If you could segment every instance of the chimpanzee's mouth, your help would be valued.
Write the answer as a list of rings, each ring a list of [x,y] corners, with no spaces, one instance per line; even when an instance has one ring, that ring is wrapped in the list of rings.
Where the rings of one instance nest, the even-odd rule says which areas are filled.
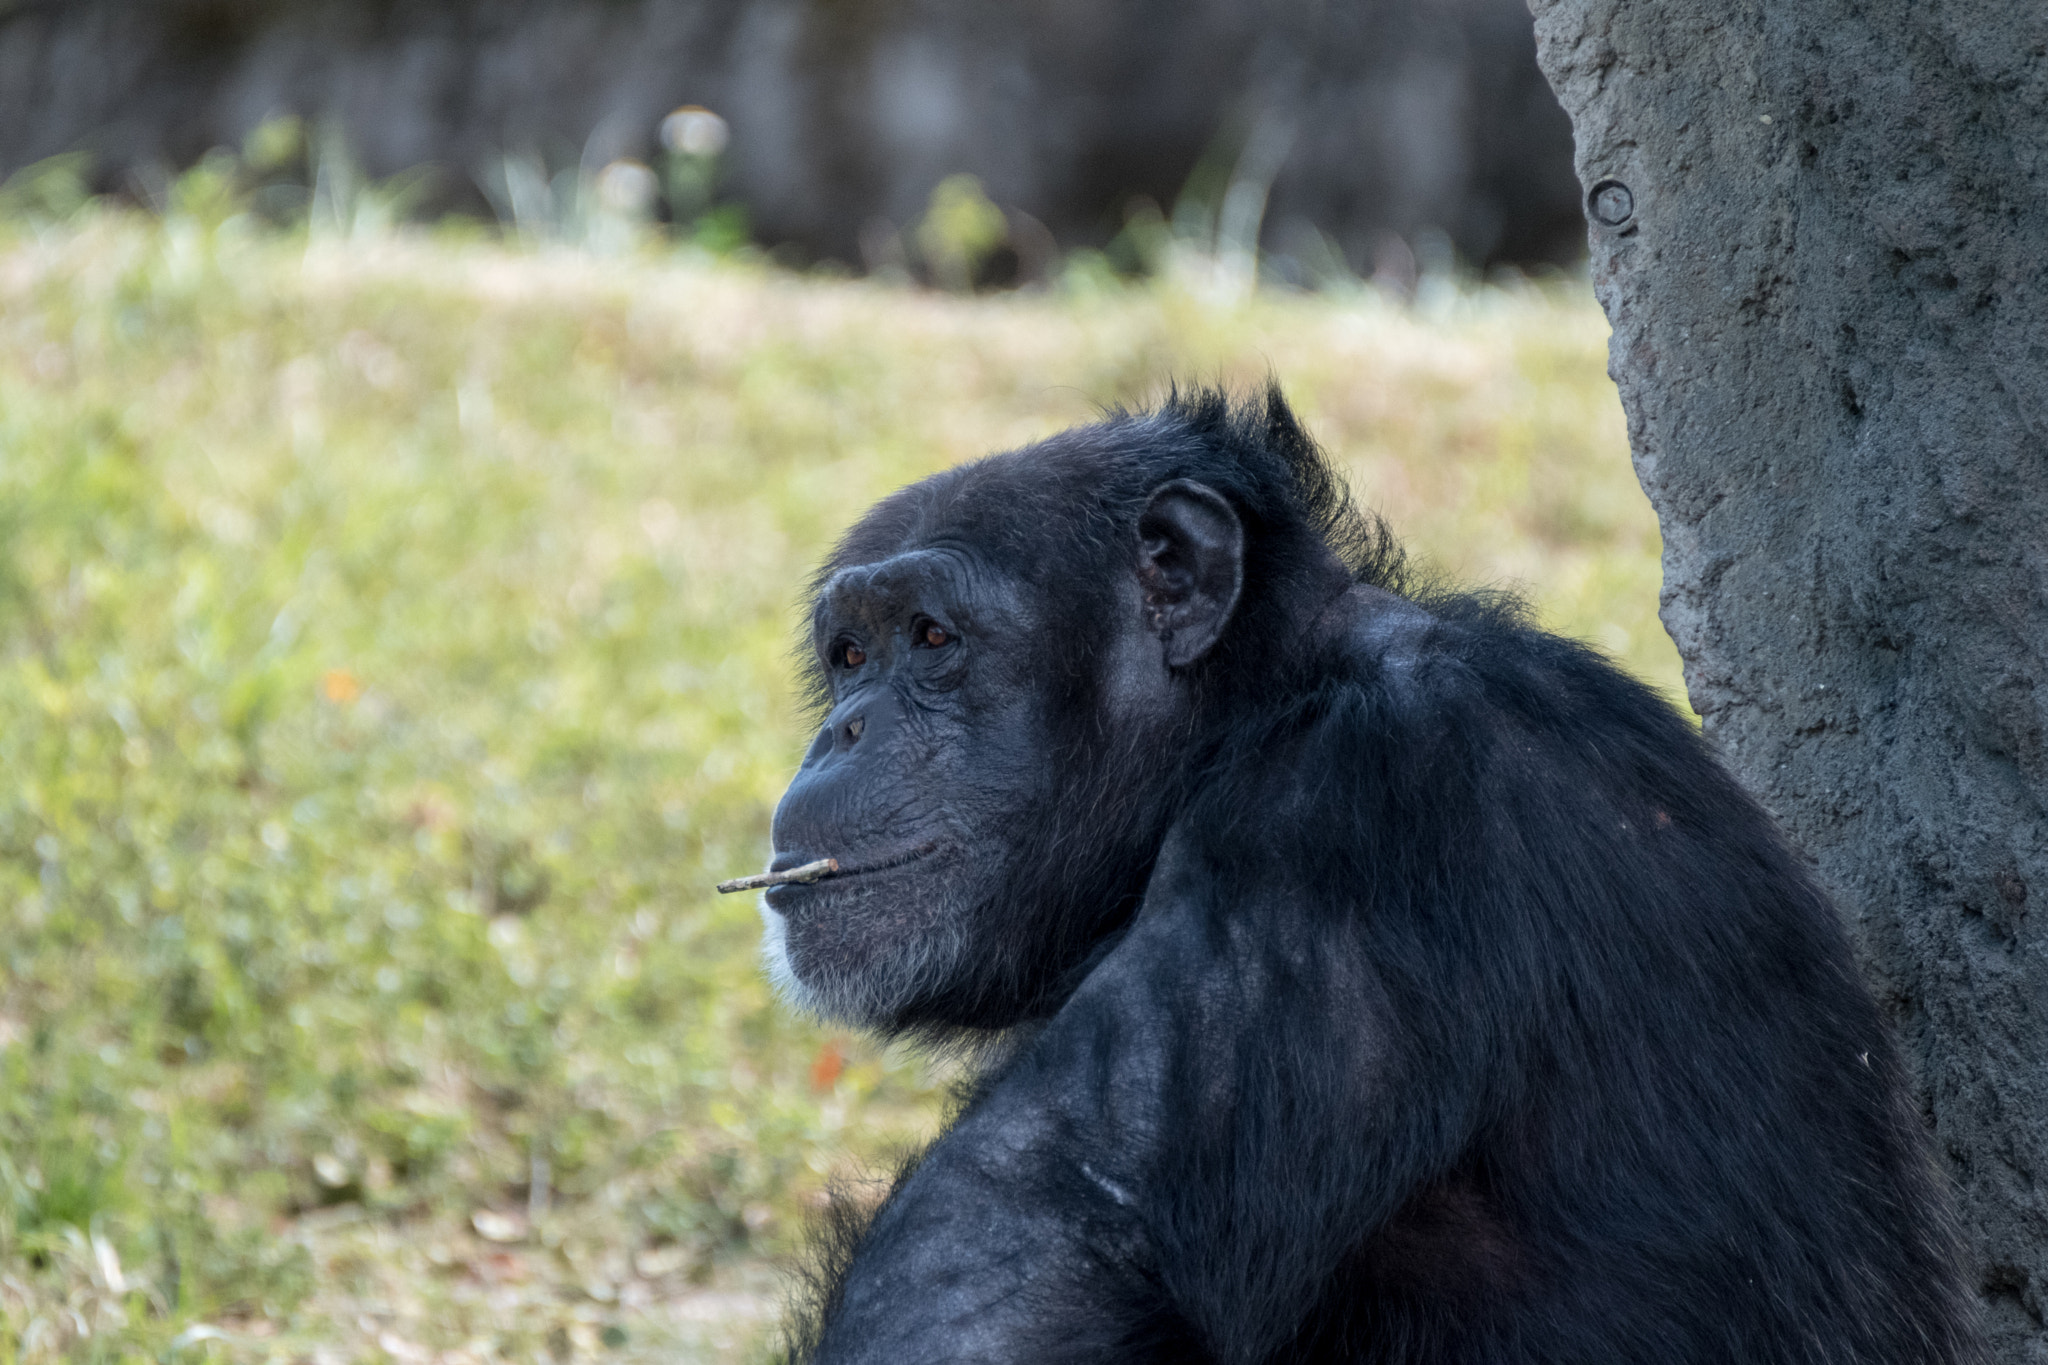
[[[941,846],[936,840],[866,861],[843,863],[833,856],[809,861],[796,854],[777,854],[768,872],[719,882],[716,889],[723,894],[752,890],[779,891],[794,885],[810,885],[821,881],[894,870],[923,859],[938,851]]]
[[[837,858],[838,868],[819,877],[817,881],[833,881],[849,877],[895,870],[922,860],[938,852],[941,846],[939,841],[931,840],[915,846],[863,860]],[[776,856],[770,867],[771,873],[779,873],[801,865],[809,860],[799,853]]]

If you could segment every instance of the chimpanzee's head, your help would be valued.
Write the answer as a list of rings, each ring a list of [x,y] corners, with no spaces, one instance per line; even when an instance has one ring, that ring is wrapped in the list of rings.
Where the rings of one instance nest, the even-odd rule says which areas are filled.
[[[1006,1026],[1056,1006],[1094,954],[1129,918],[1194,767],[1232,697],[1260,672],[1276,677],[1276,657],[1314,609],[1352,580],[1337,551],[1384,545],[1357,516],[1276,393],[1239,408],[1207,392],[941,473],[885,499],[853,527],[815,581],[808,658],[823,725],[774,815],[774,871],[833,857],[837,874],[764,892],[765,957],[787,998],[817,1014],[887,1030]]]

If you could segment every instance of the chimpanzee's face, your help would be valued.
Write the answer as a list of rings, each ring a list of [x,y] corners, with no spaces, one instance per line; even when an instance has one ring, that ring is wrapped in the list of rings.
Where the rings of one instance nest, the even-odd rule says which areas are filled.
[[[916,1003],[957,985],[966,959],[977,954],[977,914],[999,897],[1033,812],[1057,797],[1056,774],[1047,772],[1043,633],[1024,591],[959,548],[923,548],[840,570],[825,583],[814,608],[813,637],[830,703],[825,721],[774,816],[774,871],[832,857],[840,871],[816,883],[779,885],[762,894],[769,967],[789,998],[817,1013],[867,1025],[897,1023]]]
[[[833,858],[838,871],[817,881],[776,885],[762,896],[767,964],[789,999],[814,1013],[880,1028],[962,1025],[1004,1028],[1043,1006],[1134,908],[1169,819],[1192,697],[1187,674],[1215,645],[1232,616],[1242,583],[1243,530],[1232,507],[1212,489],[1180,479],[1156,488],[1127,529],[1082,537],[1049,535],[1008,507],[1009,557],[1039,538],[1046,558],[1083,556],[1090,562],[1014,564],[964,537],[940,538],[837,569],[814,602],[812,637],[827,717],[775,814],[773,872]],[[1033,468],[1029,449],[975,467],[983,479]]]

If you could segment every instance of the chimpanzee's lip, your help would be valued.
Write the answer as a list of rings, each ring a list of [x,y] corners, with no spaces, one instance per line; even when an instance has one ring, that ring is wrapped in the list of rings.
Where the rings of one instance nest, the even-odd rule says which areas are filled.
[[[894,870],[922,860],[940,851],[940,841],[933,840],[905,849],[863,860],[839,859],[840,866],[837,871],[829,873],[809,885],[813,886],[854,876]],[[782,853],[775,856],[768,869],[772,873],[781,873],[816,860],[810,853]],[[770,889],[771,893],[789,891],[802,884],[786,883]]]
[[[922,860],[939,851],[939,841],[933,840],[899,852],[869,861],[843,862],[838,876],[844,876],[893,870]]]

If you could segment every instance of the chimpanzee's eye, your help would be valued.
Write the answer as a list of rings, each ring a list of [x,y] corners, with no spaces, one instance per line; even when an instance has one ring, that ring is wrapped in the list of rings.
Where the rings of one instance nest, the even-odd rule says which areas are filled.
[[[839,662],[841,666],[849,669],[861,667],[867,658],[865,652],[860,646],[851,642],[845,642],[839,648]]]
[[[952,638],[949,633],[935,623],[927,622],[919,633],[918,641],[923,647],[938,648],[950,643]]]

